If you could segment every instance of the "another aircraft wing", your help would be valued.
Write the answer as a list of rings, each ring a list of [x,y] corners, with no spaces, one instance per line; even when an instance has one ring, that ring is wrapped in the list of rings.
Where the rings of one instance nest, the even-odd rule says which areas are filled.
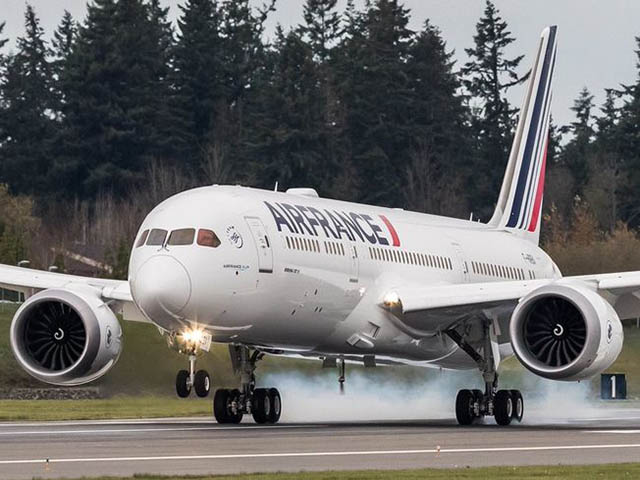
[[[129,285],[127,281],[86,277],[43,271],[0,264],[0,288],[21,293],[27,298],[42,290],[53,288],[63,288],[73,284],[84,284],[95,288],[100,296],[105,300],[116,313],[120,313],[125,320],[147,322],[148,321],[134,304]]]
[[[433,331],[445,328],[453,322],[468,315],[483,313],[488,316],[508,313],[513,310],[521,298],[538,288],[552,283],[563,284],[579,284],[595,290],[612,305],[621,319],[640,318],[640,271],[567,277],[554,280],[547,279],[520,281],[486,282],[469,284],[426,286],[408,286],[392,289],[389,299],[398,300],[396,307],[404,322],[409,326],[416,329]]]

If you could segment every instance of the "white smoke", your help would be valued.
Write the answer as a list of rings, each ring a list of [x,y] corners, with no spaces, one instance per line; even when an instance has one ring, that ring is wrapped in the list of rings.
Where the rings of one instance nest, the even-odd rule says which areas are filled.
[[[361,368],[348,371],[344,394],[340,393],[336,369],[323,370],[318,373],[290,372],[276,372],[263,375],[261,384],[277,387],[282,395],[283,403],[282,421],[289,422],[371,421],[400,420],[430,420],[455,422],[455,399],[458,390],[464,388],[484,388],[480,374],[476,371],[465,372],[421,370],[425,375],[394,376],[394,368],[376,367],[377,372]],[[500,388],[516,388],[521,390],[525,401],[525,417],[523,423],[531,425],[572,423],[607,416],[604,404],[597,401],[597,395],[589,382],[571,383],[546,380],[524,371],[508,373],[507,378],[501,378]],[[492,423],[493,419],[487,418],[484,423]]]

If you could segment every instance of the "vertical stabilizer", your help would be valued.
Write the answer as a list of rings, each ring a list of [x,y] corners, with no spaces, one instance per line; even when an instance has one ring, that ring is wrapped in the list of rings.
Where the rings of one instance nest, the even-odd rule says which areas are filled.
[[[557,37],[557,26],[550,26],[543,31],[520,113],[519,120],[495,212],[489,224],[501,229],[506,229],[524,237],[537,244],[539,239],[549,129],[552,92],[551,87],[556,55]]]

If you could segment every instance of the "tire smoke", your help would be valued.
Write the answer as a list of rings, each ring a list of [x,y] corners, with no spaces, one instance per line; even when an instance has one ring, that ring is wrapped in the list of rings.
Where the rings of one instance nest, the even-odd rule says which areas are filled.
[[[282,422],[331,422],[409,420],[440,421],[455,424],[455,400],[458,389],[484,388],[479,373],[475,371],[442,371],[427,369],[409,369],[410,375],[399,374],[397,368],[378,367],[382,372],[372,372],[361,368],[348,371],[344,394],[340,394],[336,370],[324,370],[319,373],[307,373],[299,371],[282,371],[265,374],[262,378],[265,385],[272,385],[280,390],[283,400]],[[607,406],[597,400],[597,396],[591,382],[567,383],[542,379],[522,369],[511,370],[501,377],[500,388],[521,389],[525,402],[524,425],[565,424],[599,418],[606,416]],[[484,422],[488,424],[494,423],[493,418],[486,418]]]

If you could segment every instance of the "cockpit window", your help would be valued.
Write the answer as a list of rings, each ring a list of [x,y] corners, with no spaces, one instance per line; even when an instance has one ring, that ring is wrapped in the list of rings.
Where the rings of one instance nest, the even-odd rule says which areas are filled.
[[[195,234],[195,229],[191,228],[186,228],[184,229],[173,230],[169,236],[168,245],[190,245],[193,243]]]
[[[144,244],[147,239],[149,232],[149,230],[145,230],[140,237],[137,243],[136,244],[136,248],[141,246],[144,245]]]
[[[164,243],[167,235],[167,231],[162,229],[152,229],[149,234],[147,241],[147,245],[154,246],[162,246]]]
[[[215,248],[219,246],[221,242],[217,236],[213,231],[205,229],[199,229],[197,239],[197,244],[201,246],[211,247]]]

